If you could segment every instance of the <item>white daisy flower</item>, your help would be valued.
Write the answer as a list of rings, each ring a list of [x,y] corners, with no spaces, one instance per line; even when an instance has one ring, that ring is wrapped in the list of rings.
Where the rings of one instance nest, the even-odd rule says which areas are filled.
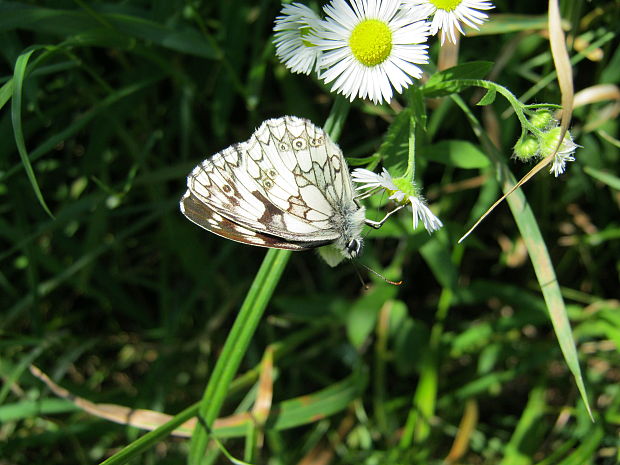
[[[433,16],[430,31],[430,35],[435,35],[441,30],[441,44],[443,44],[447,35],[450,42],[456,43],[456,30],[465,36],[461,23],[478,30],[478,26],[488,19],[488,15],[478,10],[489,10],[495,7],[490,1],[480,0],[409,0],[405,2],[410,8],[418,10],[427,17]]]
[[[319,59],[320,73],[319,77],[327,83],[333,83],[331,90],[342,94],[351,100],[357,97],[370,99],[375,103],[390,102],[394,90],[399,93],[413,83],[412,78],[421,78],[422,70],[416,65],[428,63],[427,45],[423,45],[426,41],[429,34],[429,23],[420,20],[419,16],[410,10],[401,8],[401,0],[352,0],[348,3],[344,0],[333,0],[323,7],[327,18],[323,21],[323,30],[313,38],[314,42],[323,53]]]
[[[399,205],[411,204],[413,212],[413,228],[416,229],[420,220],[425,228],[430,233],[438,229],[443,226],[442,222],[433,214],[426,204],[425,200],[416,192],[416,187],[409,181],[403,178],[394,179],[384,167],[381,174],[377,174],[371,171],[362,168],[358,168],[352,171],[352,180],[361,185],[357,187],[357,191],[363,191],[358,198],[366,198],[382,190],[387,191],[390,200],[394,200]]]
[[[322,20],[313,10],[302,4],[295,3],[283,6],[280,16],[276,17],[274,29],[275,33],[274,42],[276,49],[276,55],[281,62],[294,73],[310,74],[314,70],[318,71],[318,59],[321,53],[319,49],[312,43],[311,34],[316,32],[321,26]]]

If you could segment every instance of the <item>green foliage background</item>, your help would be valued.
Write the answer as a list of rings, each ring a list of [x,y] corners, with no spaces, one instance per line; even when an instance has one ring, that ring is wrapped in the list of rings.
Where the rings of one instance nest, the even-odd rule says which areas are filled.
[[[200,400],[238,311],[267,251],[223,240],[192,225],[177,210],[187,174],[201,160],[236,141],[245,140],[264,119],[292,113],[323,125],[336,99],[319,81],[291,74],[275,59],[270,30],[281,5],[277,2],[126,1],[114,3],[58,0],[46,2],[0,2],[1,105],[0,122],[0,375],[0,455],[6,463],[99,463],[139,437],[142,431],[92,417],[55,395],[27,371],[32,362],[73,393],[91,400],[174,414]],[[591,422],[558,345],[532,265],[508,207],[499,207],[462,246],[457,240],[500,194],[492,164],[466,117],[452,99],[426,100],[427,130],[419,140],[416,176],[445,226],[439,233],[411,232],[411,216],[405,212],[367,237],[363,263],[405,283],[398,289],[369,274],[370,290],[363,290],[351,263],[330,270],[314,253],[293,253],[270,301],[244,356],[242,366],[220,416],[251,408],[260,361],[268,345],[275,348],[274,405],[307,395],[307,409],[266,423],[263,442],[251,443],[256,431],[230,434],[224,445],[235,456],[257,463],[294,464],[319,447],[333,452],[332,463],[444,463],[456,438],[470,437],[457,463],[550,464],[616,463],[619,457],[620,391],[619,242],[618,113],[620,69],[618,1],[561,1],[573,60],[576,91],[600,84],[614,85],[604,99],[576,108],[571,133],[581,149],[560,179],[541,173],[524,187],[561,286],[595,422]],[[498,64],[493,79],[529,103],[560,102],[550,51],[544,34],[546,6],[534,1],[496,1],[497,18],[461,42],[459,62],[486,60]],[[338,141],[352,165],[399,155],[394,108],[354,102]],[[521,128],[501,97],[484,109],[475,105],[482,95],[474,88],[459,93],[500,144],[499,151],[518,179],[530,168],[508,160]],[[180,463],[189,455],[189,440],[160,437],[131,463]],[[216,447],[208,453],[208,462],[226,463]],[[33,179],[54,218],[47,215],[33,188]],[[436,61],[439,47],[434,39],[430,56]]]

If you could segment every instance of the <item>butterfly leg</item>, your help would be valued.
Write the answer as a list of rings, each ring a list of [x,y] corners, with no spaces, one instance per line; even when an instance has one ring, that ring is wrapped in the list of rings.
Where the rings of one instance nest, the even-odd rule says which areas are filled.
[[[387,213],[383,219],[379,221],[375,221],[367,219],[365,219],[365,224],[376,229],[379,229],[385,222],[389,217],[400,210],[406,206],[407,205],[400,205]]]

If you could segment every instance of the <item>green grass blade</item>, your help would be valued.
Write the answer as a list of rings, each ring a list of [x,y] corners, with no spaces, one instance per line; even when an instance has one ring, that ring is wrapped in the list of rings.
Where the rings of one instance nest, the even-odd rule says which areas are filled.
[[[204,456],[208,439],[209,430],[217,417],[228,391],[229,386],[243,357],[260,319],[282,274],[290,256],[290,252],[282,250],[269,250],[259,271],[246,297],[205,390],[199,411],[199,421],[192,437],[189,458],[189,464],[199,464]],[[337,139],[341,128],[348,113],[349,105],[342,99],[337,99],[325,125],[325,129],[332,138]]]
[[[55,218],[51,212],[44,199],[33,170],[25,144],[22,123],[22,99],[23,83],[27,70],[28,61],[31,56],[39,47],[35,47],[28,50],[21,54],[17,59],[15,66],[13,81],[13,89],[11,111],[11,115],[16,145],[23,165],[36,197],[42,207],[51,218]]]
[[[161,47],[175,51],[208,59],[216,59],[220,54],[196,29],[174,29],[165,25],[157,23],[136,15],[125,14],[119,7],[115,13],[96,13],[77,10],[69,10],[37,7],[17,2],[4,2],[0,6],[0,31],[4,31],[19,28],[42,31],[58,36],[88,35],[94,31],[98,37],[105,37],[101,32],[102,27],[106,28],[112,34],[118,34],[153,43]]]
[[[545,398],[545,390],[543,386],[539,385],[532,389],[530,393],[528,402],[509,442],[505,448],[505,455],[499,465],[527,465],[531,464],[530,456],[535,452],[540,445],[539,440],[547,435],[548,431],[542,431],[546,426],[543,420],[546,405]]]
[[[95,118],[99,117],[103,114],[113,105],[145,89],[161,80],[163,76],[155,74],[144,79],[130,84],[112,92],[83,113],[80,118],[68,125],[62,130],[57,132],[44,141],[30,152],[29,157],[29,161],[35,161],[51,151],[59,144],[63,141],[72,137],[91,123]],[[0,176],[0,179],[5,179],[13,175],[21,169],[22,165],[17,163]]]
[[[6,103],[11,97],[13,93],[13,81],[14,80],[10,79],[0,88],[0,109],[2,109]]]
[[[245,299],[212,373],[199,408],[199,421],[192,438],[189,459],[191,463],[199,464],[206,449],[208,437],[208,431],[217,417],[228,392],[228,388],[234,376],[266,307],[290,257],[291,251],[271,249],[267,253],[263,262]]]
[[[590,415],[592,415],[580,367],[576,349],[565,305],[549,254],[534,214],[521,189],[517,189],[506,199],[525,244],[546,304],[553,327],[565,360],[574,378],[582,398]],[[454,96],[452,98],[467,116],[476,134],[480,139],[485,151],[495,165],[504,192],[508,192],[517,182],[495,146],[489,139],[480,123],[460,97]]]
[[[587,174],[601,182],[607,185],[611,188],[620,191],[620,178],[611,173],[587,166],[583,168]]]
[[[10,403],[0,406],[0,422],[5,423],[12,421],[25,419],[33,417],[60,414],[64,414],[69,412],[80,411],[79,407],[64,399],[50,398],[45,399],[27,400],[14,403]]]
[[[571,455],[557,465],[580,465],[588,463],[595,463],[590,460],[595,456],[595,452],[600,448],[601,443],[605,438],[605,432],[601,424],[599,424],[583,438],[582,442],[571,454]]]

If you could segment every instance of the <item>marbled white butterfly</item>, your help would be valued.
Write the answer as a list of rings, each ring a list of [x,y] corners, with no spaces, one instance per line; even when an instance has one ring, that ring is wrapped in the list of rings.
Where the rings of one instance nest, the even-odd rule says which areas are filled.
[[[342,152],[323,130],[306,119],[289,116],[264,121],[247,141],[232,145],[199,164],[187,177],[187,190],[180,202],[181,212],[192,222],[222,237],[250,245],[291,250],[304,250],[319,247],[322,257],[334,267],[344,258],[354,258],[360,254],[363,242],[361,231],[364,224],[378,228],[382,223],[365,219],[365,208],[356,200],[354,187]]]

